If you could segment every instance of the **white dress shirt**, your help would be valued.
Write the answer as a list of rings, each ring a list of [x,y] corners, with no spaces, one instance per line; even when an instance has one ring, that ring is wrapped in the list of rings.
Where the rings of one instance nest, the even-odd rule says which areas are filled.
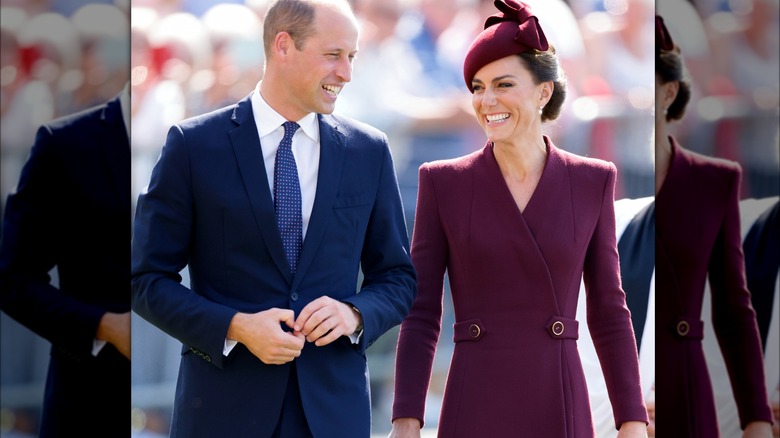
[[[292,150],[296,163],[300,183],[301,195],[302,218],[303,224],[301,236],[305,239],[316,193],[320,154],[318,121],[315,113],[310,113],[296,122],[301,126],[295,133],[292,140]],[[284,134],[284,128],[282,124],[287,120],[269,106],[259,93],[259,83],[251,97],[252,110],[260,141],[270,191],[273,198],[273,183],[276,152]]]

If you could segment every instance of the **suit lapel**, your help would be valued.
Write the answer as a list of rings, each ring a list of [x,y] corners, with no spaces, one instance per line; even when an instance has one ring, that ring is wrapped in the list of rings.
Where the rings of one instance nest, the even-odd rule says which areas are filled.
[[[100,116],[101,122],[101,129],[96,133],[107,169],[111,186],[115,195],[111,197],[120,207],[125,208],[130,212],[132,203],[130,182],[131,178],[131,162],[129,141],[122,117],[119,96],[110,101],[104,106]]]
[[[277,228],[273,202],[269,188],[262,151],[252,111],[250,98],[248,96],[237,104],[232,117],[233,122],[237,125],[229,134],[245,189],[249,196],[249,200],[256,223],[277,268],[287,279],[291,284],[292,276],[285,255],[280,235]]]
[[[332,116],[318,115],[320,136],[320,158],[315,199],[296,274],[292,288],[297,288],[313,260],[329,221],[332,213],[332,209],[338,190],[338,183],[342,172],[345,150],[345,135],[338,130],[338,123]]]

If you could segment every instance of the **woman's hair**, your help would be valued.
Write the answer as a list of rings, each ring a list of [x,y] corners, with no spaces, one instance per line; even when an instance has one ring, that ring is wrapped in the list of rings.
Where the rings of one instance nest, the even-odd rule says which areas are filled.
[[[553,91],[550,99],[543,109],[541,117],[541,121],[555,120],[559,115],[567,93],[567,81],[554,47],[550,45],[549,50],[543,51],[532,49],[518,54],[530,72],[536,84],[549,81],[553,81]]]
[[[662,85],[676,80],[679,84],[679,89],[676,98],[667,109],[665,117],[667,122],[674,120],[680,120],[683,116],[691,96],[691,90],[690,77],[681,54],[679,46],[675,45],[671,50],[656,49],[656,57],[655,61],[656,73]]]

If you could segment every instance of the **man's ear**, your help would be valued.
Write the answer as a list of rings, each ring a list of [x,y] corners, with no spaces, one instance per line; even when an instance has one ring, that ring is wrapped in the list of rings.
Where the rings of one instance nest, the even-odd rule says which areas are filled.
[[[294,42],[291,36],[288,32],[283,32],[278,33],[274,39],[272,50],[276,56],[285,57],[294,44]]]

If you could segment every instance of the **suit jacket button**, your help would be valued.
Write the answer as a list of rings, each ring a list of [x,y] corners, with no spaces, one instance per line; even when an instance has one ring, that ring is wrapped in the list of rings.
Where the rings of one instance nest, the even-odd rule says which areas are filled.
[[[478,324],[471,324],[469,328],[469,335],[474,339],[478,338],[481,334],[481,330]]]
[[[291,300],[293,301],[297,301],[299,297],[298,293],[294,291],[293,291],[290,296]]]

